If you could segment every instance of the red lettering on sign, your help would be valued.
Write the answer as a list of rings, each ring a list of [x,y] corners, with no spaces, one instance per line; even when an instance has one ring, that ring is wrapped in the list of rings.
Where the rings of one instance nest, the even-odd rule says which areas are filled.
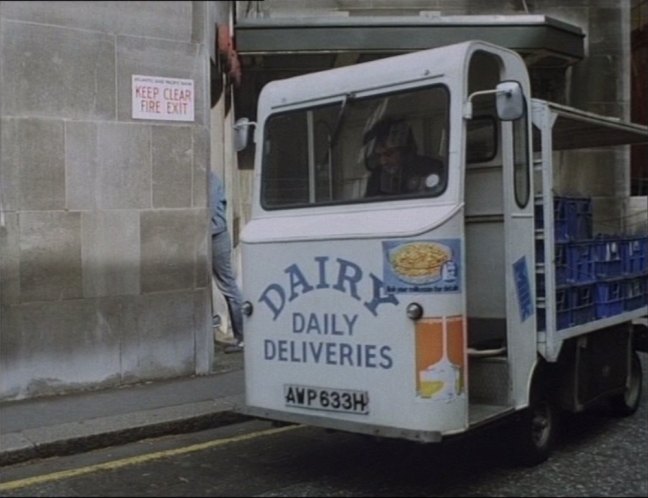
[[[189,100],[191,97],[191,90],[184,90],[176,88],[165,88],[163,92],[164,98],[168,100]]]
[[[152,99],[156,99],[159,93],[159,89],[157,87],[143,86],[137,85],[135,89],[135,93],[137,98]]]
[[[186,114],[188,109],[188,104],[181,102],[166,102],[166,110],[167,114]]]
[[[141,111],[153,113],[159,113],[161,112],[160,107],[160,103],[159,101],[151,100],[142,100],[140,104],[140,107]]]

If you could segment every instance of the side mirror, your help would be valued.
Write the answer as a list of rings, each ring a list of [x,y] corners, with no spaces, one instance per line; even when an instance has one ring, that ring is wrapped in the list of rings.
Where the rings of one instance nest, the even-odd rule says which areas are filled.
[[[473,117],[473,108],[472,101],[474,97],[482,95],[496,94],[496,106],[498,118],[503,121],[511,121],[519,119],[524,115],[525,109],[525,103],[524,96],[521,85],[516,81],[503,81],[496,86],[496,89],[476,91],[469,95],[467,100],[464,102],[463,113],[463,118],[470,121]]]
[[[522,117],[524,113],[524,97],[521,86],[517,81],[505,81],[498,84],[496,88],[496,105],[498,116],[501,120],[506,121],[516,120]]]
[[[249,128],[257,124],[248,120],[250,119],[243,117],[245,118],[240,118],[235,122],[233,126],[234,132],[234,138],[233,136],[235,150],[239,152],[243,150],[247,147],[249,138]]]

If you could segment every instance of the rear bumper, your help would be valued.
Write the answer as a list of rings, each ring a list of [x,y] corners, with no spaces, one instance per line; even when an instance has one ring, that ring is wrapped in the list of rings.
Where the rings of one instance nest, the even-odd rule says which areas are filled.
[[[442,439],[442,434],[437,431],[421,431],[369,424],[335,419],[313,415],[286,412],[249,406],[245,405],[240,411],[244,414],[260,418],[292,423],[309,425],[346,432],[350,432],[382,437],[404,439],[425,443],[439,443]]]

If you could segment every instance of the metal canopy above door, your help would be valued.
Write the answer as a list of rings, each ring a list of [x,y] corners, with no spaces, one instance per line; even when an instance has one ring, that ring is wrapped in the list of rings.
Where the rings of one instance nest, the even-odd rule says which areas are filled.
[[[242,19],[235,26],[237,49],[241,55],[259,55],[266,56],[286,54],[347,53],[369,54],[373,53],[392,54],[431,48],[474,39],[482,40],[515,50],[527,59],[527,66],[565,67],[584,58],[584,35],[580,27],[542,15],[476,15],[472,16],[451,16],[327,17],[299,17]]]

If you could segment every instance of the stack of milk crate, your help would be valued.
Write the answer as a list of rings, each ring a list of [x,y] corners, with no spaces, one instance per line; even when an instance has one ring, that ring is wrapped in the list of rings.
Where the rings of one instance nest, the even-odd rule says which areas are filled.
[[[644,306],[648,295],[648,236],[612,235],[599,235],[592,237],[592,204],[590,198],[574,197],[554,197],[554,245],[556,297],[556,329],[562,329],[615,315]],[[536,278],[538,301],[538,330],[544,330],[546,319],[544,313],[544,271],[551,266],[544,265],[544,230],[541,198],[536,198],[535,210],[536,230]]]

